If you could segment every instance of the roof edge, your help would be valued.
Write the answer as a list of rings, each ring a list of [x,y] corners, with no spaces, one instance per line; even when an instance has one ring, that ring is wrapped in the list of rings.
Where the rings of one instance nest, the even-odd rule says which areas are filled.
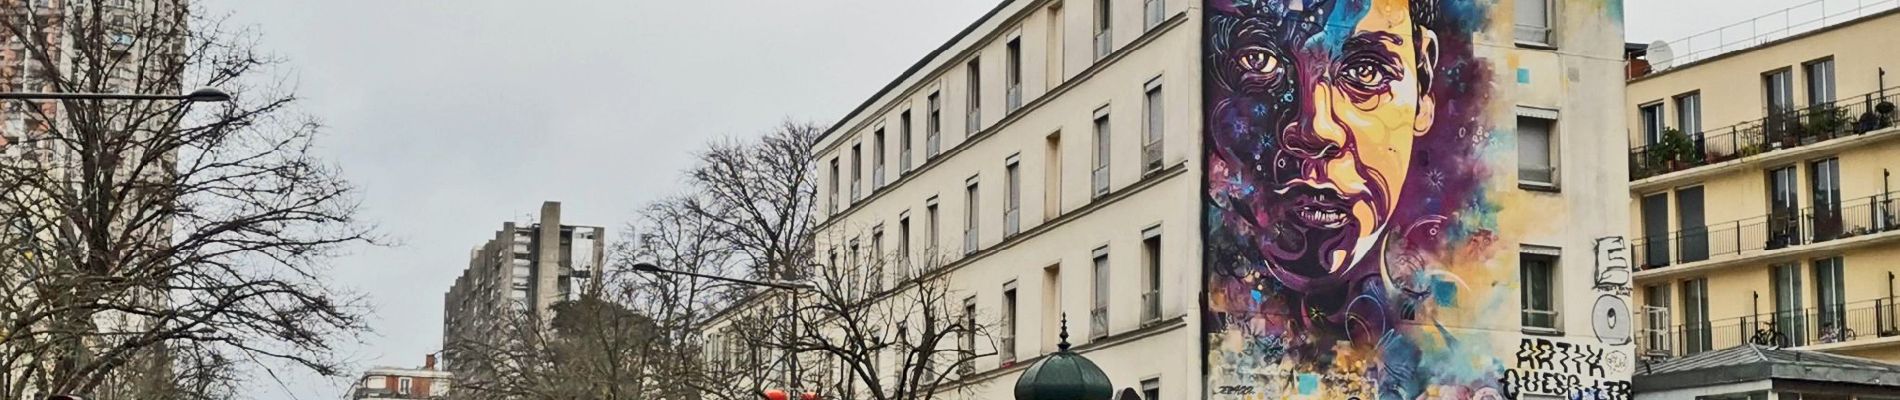
[[[924,56],[864,101],[854,108],[839,120],[834,122],[819,136],[814,139],[807,147],[813,147],[831,137],[845,122],[857,117],[876,103],[881,98],[899,87],[903,82],[912,77],[960,41],[967,37],[983,24],[989,21],[1002,11],[1018,0],[1002,0],[1001,2],[948,40]]]

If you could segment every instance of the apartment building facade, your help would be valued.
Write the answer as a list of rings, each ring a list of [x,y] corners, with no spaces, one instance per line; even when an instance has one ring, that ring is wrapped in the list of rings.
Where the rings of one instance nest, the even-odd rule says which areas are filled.
[[[469,265],[444,296],[443,344],[445,360],[450,368],[457,368],[457,341],[494,339],[506,324],[520,321],[519,317],[545,324],[553,318],[552,306],[560,301],[576,300],[589,291],[598,291],[601,283],[595,277],[604,263],[605,228],[564,224],[559,202],[550,201],[543,204],[535,222],[523,224],[505,222],[492,239],[470,251]]]
[[[1900,333],[1893,310],[1895,261],[1900,252],[1889,174],[1900,151],[1893,107],[1900,90],[1886,88],[1885,71],[1900,66],[1900,57],[1883,50],[1900,44],[1890,33],[1900,28],[1900,14],[1893,10],[1835,10],[1808,29],[1690,63],[1656,60],[1655,49],[1647,49],[1645,63],[1663,62],[1667,68],[1633,68],[1624,110],[1629,123],[1631,236],[1638,267],[1636,301],[1642,306],[1641,351],[1649,358],[1679,357],[1752,343],[1896,361],[1900,359]]]
[[[448,397],[454,383],[454,375],[445,371],[438,370],[436,355],[431,354],[426,356],[424,365],[418,368],[378,367],[366,370],[352,386],[347,397],[351,400],[443,399]]]
[[[1381,398],[1627,397],[1632,345],[1628,251],[1622,228],[1602,222],[1627,219],[1621,165],[1562,167],[1562,160],[1616,159],[1624,142],[1608,132],[1621,125],[1621,115],[1606,111],[1620,99],[1621,6],[1614,1],[1453,1],[1011,0],[1001,4],[853,110],[818,140],[819,264],[885,278],[879,290],[901,293],[932,277],[948,283],[961,317],[995,327],[961,343],[986,356],[966,360],[946,393],[954,398],[1005,399],[1022,370],[1058,348],[1067,321],[1068,343],[1104,369],[1117,388],[1133,388],[1148,399]],[[1600,368],[1564,360],[1600,360]]]

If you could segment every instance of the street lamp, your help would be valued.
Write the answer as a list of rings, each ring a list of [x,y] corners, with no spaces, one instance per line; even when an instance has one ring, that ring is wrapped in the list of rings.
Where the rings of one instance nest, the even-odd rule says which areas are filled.
[[[175,95],[95,93],[37,93],[15,92],[0,92],[0,99],[15,100],[174,100],[190,102],[223,102],[230,101],[232,97],[229,93],[214,87],[202,87],[185,94]]]
[[[771,282],[751,280],[713,275],[702,274],[685,271],[669,270],[650,263],[637,263],[632,266],[634,270],[648,273],[680,275],[735,283],[752,286],[758,286],[789,290],[803,290],[815,288],[807,284],[783,282]]]

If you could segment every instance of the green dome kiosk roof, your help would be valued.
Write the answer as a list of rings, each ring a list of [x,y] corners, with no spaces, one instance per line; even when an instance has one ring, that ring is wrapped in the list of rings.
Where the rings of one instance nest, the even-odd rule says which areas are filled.
[[[1065,315],[1062,322],[1059,350],[1026,369],[1015,385],[1014,396],[1016,400],[1110,400],[1113,393],[1113,386],[1103,371],[1087,358],[1070,350],[1071,344],[1067,341],[1068,335]]]

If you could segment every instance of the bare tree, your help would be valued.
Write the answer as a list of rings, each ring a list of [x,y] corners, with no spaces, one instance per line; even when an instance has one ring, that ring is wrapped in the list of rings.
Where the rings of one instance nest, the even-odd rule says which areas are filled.
[[[966,379],[975,373],[974,360],[994,355],[993,323],[955,294],[943,276],[914,272],[908,268],[909,258],[899,254],[883,252],[880,245],[859,249],[859,242],[853,239],[840,263],[819,269],[812,289],[800,298],[809,302],[795,314],[802,329],[777,346],[806,358],[820,360],[814,373],[805,373],[809,385],[842,400],[932,400],[946,393],[971,393],[978,387]],[[936,265],[938,256],[927,252],[918,256],[924,265]]]
[[[20,65],[0,68],[6,91],[172,94],[193,86],[219,86],[235,95],[228,103],[100,100],[8,101],[7,156],[0,156],[0,238],[0,284],[9,295],[0,299],[0,370],[0,398],[26,398],[52,393],[103,394],[102,387],[154,376],[209,392],[231,373],[233,360],[288,362],[329,376],[339,373],[332,345],[364,328],[357,298],[326,285],[327,261],[343,246],[373,242],[369,228],[357,222],[352,186],[311,150],[321,131],[316,120],[296,112],[297,97],[269,74],[280,62],[257,51],[249,32],[226,30],[219,20],[203,18],[187,0],[25,2],[8,0],[0,25],[21,56]]]
[[[824,130],[823,126],[787,120],[761,137],[749,140],[731,139],[710,144],[700,155],[700,162],[685,173],[691,195],[683,198],[686,209],[707,218],[736,252],[746,260],[753,276],[771,279],[798,279],[813,258],[811,242],[817,201],[814,152],[811,147]]]

